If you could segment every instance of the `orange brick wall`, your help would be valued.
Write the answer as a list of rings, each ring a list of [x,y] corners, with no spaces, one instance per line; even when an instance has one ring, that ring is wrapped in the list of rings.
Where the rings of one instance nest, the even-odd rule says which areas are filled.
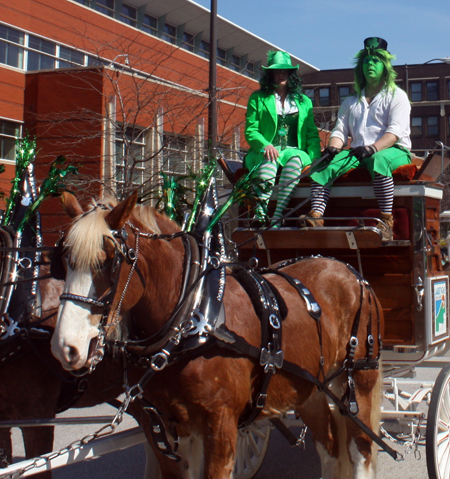
[[[122,111],[119,104],[117,110],[117,120],[121,122],[123,115],[133,115],[133,97],[139,89],[141,102],[145,95],[150,98],[135,118],[136,125],[148,127],[154,120],[157,109],[164,107],[164,131],[192,136],[199,121],[208,124],[208,100],[209,62],[205,59],[68,0],[26,0],[14,1],[0,0],[0,19],[14,27],[89,53],[113,60],[123,65],[124,58],[117,55],[128,55],[130,67],[154,78],[136,87],[136,80],[119,68],[101,70],[86,68],[24,73],[0,65],[0,116],[25,122],[24,131],[37,136],[38,152],[36,172],[38,182],[46,176],[50,164],[58,154],[66,156],[69,163],[77,165],[82,176],[94,180],[99,179],[102,171],[103,145],[101,118],[103,119],[107,102],[113,97],[119,98],[117,88],[120,87],[121,97],[130,102]],[[218,108],[218,139],[220,143],[230,144],[236,129],[240,128],[242,147],[246,147],[244,136],[245,109],[248,97],[259,86],[256,81],[225,68],[217,66]],[[42,207],[44,230],[58,231],[63,223],[68,222],[61,215],[60,200],[48,199]],[[98,195],[100,186],[94,181],[82,193]],[[93,112],[92,119],[82,114],[83,110]],[[209,26],[208,14],[205,12],[205,25]]]

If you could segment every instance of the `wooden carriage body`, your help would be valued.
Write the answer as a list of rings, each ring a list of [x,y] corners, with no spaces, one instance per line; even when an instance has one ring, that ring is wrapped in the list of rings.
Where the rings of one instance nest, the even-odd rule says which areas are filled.
[[[284,259],[313,255],[330,256],[350,264],[360,271],[373,287],[383,307],[385,318],[385,327],[383,343],[383,363],[400,364],[419,363],[434,356],[443,355],[450,346],[447,297],[449,293],[449,276],[442,258],[440,244],[440,209],[444,186],[435,179],[438,175],[432,170],[441,169],[441,157],[437,153],[432,160],[425,163],[421,173],[420,161],[416,161],[418,166],[411,176],[418,179],[395,178],[394,205],[394,240],[383,244],[380,231],[376,227],[380,213],[370,179],[356,171],[334,184],[325,215],[325,226],[318,228],[302,226],[297,218],[310,210],[310,186],[308,182],[301,182],[292,199],[289,207],[296,210],[293,218],[285,221],[285,227],[265,231],[252,229],[241,221],[230,237],[237,245],[244,243],[239,249],[239,260],[244,261],[253,256],[258,258],[260,265],[272,264]],[[247,241],[255,236],[255,241]]]

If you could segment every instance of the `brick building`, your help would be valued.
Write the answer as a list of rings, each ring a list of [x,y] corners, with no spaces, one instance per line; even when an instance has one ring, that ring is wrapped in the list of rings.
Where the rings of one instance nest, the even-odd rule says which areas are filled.
[[[140,187],[142,194],[151,195],[160,170],[180,174],[198,170],[207,151],[207,135],[210,38],[210,18],[208,10],[189,0],[32,0],[15,2],[0,0],[0,160],[9,170],[1,177],[3,191],[8,192],[14,163],[14,140],[27,132],[36,136],[38,145],[37,174],[41,178],[46,174],[50,162],[58,155],[65,155],[70,163],[79,166],[80,173],[78,183],[80,193],[98,194],[103,190],[120,190],[126,185]],[[258,87],[261,64],[265,63],[267,51],[276,47],[220,17],[217,22],[217,78],[218,144],[227,156],[246,147],[243,132],[246,103],[250,93]],[[59,203],[44,202],[44,229],[58,231],[61,220],[53,216],[60,211]],[[304,74],[317,69],[293,56],[293,62],[300,65],[300,72]]]

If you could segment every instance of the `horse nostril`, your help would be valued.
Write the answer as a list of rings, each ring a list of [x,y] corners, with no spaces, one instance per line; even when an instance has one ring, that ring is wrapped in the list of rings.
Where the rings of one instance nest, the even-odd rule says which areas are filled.
[[[77,363],[80,357],[79,353],[77,348],[70,346],[67,349],[67,354],[68,362],[69,364],[73,364]]]

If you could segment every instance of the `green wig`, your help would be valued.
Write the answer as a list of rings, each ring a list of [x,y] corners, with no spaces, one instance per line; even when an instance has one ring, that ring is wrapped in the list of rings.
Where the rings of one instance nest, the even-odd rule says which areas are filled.
[[[366,80],[363,73],[363,61],[368,55],[378,57],[382,62],[384,66],[384,79],[387,89],[394,92],[396,88],[395,79],[397,75],[390,62],[395,59],[395,56],[391,54],[386,50],[382,49],[370,49],[366,48],[359,51],[355,56],[354,79],[354,89],[358,97],[360,98],[363,90],[366,85]]]

